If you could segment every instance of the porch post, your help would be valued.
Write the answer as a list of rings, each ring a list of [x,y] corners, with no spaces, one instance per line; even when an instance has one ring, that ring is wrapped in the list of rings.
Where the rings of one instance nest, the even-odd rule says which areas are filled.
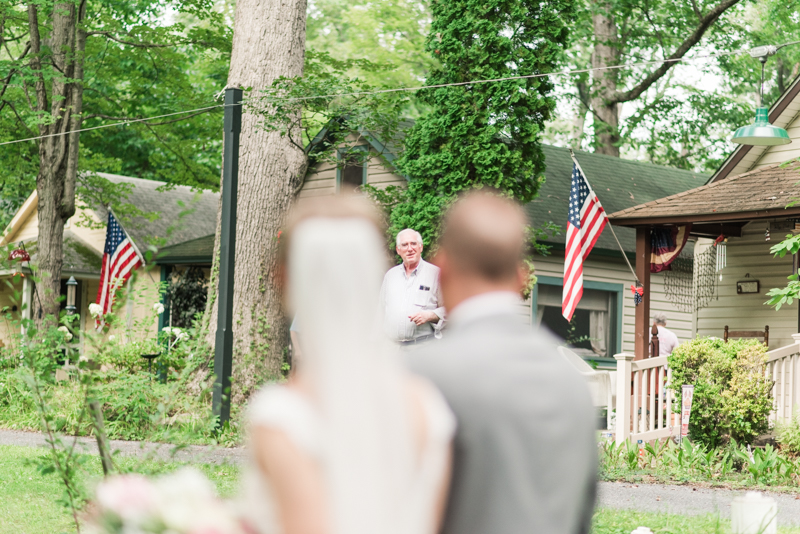
[[[632,363],[635,356],[627,353],[621,353],[614,356],[617,362],[616,393],[616,405],[615,441],[618,445],[627,440],[630,435],[631,429],[632,393],[631,392],[632,383],[631,379]]]
[[[642,302],[635,309],[635,333],[634,346],[635,360],[640,360],[649,357],[649,338],[650,306],[650,259],[651,255],[650,226],[636,227],[636,274],[643,287]]]

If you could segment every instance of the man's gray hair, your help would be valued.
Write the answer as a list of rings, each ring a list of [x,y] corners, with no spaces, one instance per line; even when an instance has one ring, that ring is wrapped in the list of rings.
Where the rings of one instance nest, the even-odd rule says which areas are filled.
[[[397,234],[396,241],[396,245],[400,247],[400,243],[401,235],[408,232],[413,232],[415,235],[417,239],[419,244],[423,244],[423,239],[420,233],[415,230],[408,228],[402,230]]]
[[[658,312],[653,314],[653,320],[657,325],[666,326],[667,322],[667,317],[665,313],[662,312]]]

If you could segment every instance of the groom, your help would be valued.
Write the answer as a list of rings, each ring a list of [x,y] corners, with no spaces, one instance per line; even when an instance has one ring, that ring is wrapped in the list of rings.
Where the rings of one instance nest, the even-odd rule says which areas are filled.
[[[441,390],[457,417],[458,428],[454,443],[453,473],[443,532],[447,534],[568,534],[589,532],[596,491],[596,447],[593,410],[587,389],[581,378],[557,352],[552,339],[533,330],[521,313],[519,292],[528,277],[523,265],[526,219],[522,210],[515,202],[486,192],[470,194],[458,201],[445,216],[435,264],[440,268],[440,284],[451,332],[443,341],[407,355],[412,370],[431,379]]]

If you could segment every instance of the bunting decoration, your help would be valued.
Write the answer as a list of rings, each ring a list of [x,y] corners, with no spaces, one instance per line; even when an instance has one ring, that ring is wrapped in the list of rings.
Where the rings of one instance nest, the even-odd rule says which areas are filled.
[[[691,230],[691,223],[683,226],[661,227],[656,227],[652,229],[651,236],[651,260],[650,269],[651,273],[656,273],[671,270],[670,264],[679,256],[685,245]]]

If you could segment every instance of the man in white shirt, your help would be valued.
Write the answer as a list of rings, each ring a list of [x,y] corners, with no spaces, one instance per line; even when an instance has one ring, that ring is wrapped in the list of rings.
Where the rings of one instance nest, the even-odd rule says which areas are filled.
[[[653,321],[657,327],[659,343],[659,356],[668,356],[680,343],[676,335],[671,331],[666,328],[667,321],[666,314],[661,312],[658,312],[653,315]],[[652,342],[652,330],[649,337]]]
[[[396,242],[396,253],[402,257],[402,263],[389,270],[384,277],[380,295],[380,311],[382,315],[384,331],[389,338],[402,345],[418,344],[436,338],[440,338],[445,316],[439,285],[439,268],[421,259],[423,247],[421,234],[411,229],[405,229],[398,234]]]

